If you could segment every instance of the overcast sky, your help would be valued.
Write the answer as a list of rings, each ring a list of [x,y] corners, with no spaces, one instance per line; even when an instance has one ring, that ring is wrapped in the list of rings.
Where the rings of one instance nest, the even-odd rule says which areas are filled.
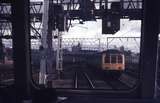
[[[75,21],[71,24],[73,25],[69,30],[68,32],[65,32],[64,36],[63,34],[63,38],[99,38],[105,40],[105,39],[102,38],[111,37],[140,37],[141,31],[140,33],[141,29],[141,23],[140,19],[139,21],[132,20],[131,22],[129,19],[121,19],[120,27],[120,31],[119,31],[113,35],[112,34],[106,35],[102,35],[102,22],[101,20],[93,21],[87,21],[83,23],[85,24],[79,24],[79,21]],[[137,51],[139,49],[136,44],[135,42],[129,43],[124,40],[123,43],[124,41],[125,46],[130,48],[131,46],[131,49],[137,49],[133,51]],[[119,43],[121,42],[116,40],[115,40],[114,42],[113,40],[113,45],[123,45]],[[42,0],[30,0],[33,1],[44,1]],[[118,0],[114,0],[115,1],[120,1]],[[113,1],[113,0],[109,0],[109,1]],[[138,40],[138,44],[139,46],[139,42]],[[100,41],[103,42],[102,40]],[[86,44],[86,41],[85,42]]]
[[[127,19],[121,19],[120,30],[121,31],[119,31],[113,35],[109,34],[110,35],[102,35],[102,23],[101,25],[102,21],[101,20],[93,21],[88,21],[83,24],[79,24],[75,23],[75,25],[73,22],[73,27],[71,28],[70,29],[68,33],[65,33],[67,34],[63,37],[84,37],[89,38],[96,37],[100,38],[101,37],[114,37],[118,36],[119,37],[123,36],[124,38],[124,36],[129,37],[127,36],[136,37],[140,37],[141,23],[141,21],[140,20],[134,21],[136,20],[131,21]]]

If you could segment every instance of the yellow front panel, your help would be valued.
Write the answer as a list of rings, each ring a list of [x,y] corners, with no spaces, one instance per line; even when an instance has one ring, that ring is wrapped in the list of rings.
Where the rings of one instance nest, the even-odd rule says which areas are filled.
[[[102,67],[103,70],[124,70],[124,65],[120,63],[115,64],[117,63],[114,64],[104,63]]]

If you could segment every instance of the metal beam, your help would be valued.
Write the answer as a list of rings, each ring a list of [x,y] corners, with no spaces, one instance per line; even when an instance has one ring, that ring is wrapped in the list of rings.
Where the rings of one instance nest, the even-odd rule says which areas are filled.
[[[142,98],[153,99],[155,94],[155,84],[156,80],[157,62],[157,53],[158,45],[157,47],[158,41],[158,24],[159,26],[158,19],[159,19],[158,16],[159,15],[158,12],[152,12],[158,10],[159,7],[158,2],[160,0],[154,0],[154,2],[149,0],[144,0],[144,18],[142,22],[142,28],[141,45],[141,63],[140,61],[141,66],[140,66],[142,71],[140,72],[142,73],[141,76],[141,94]]]
[[[11,3],[13,1],[11,0],[1,0],[0,3]]]
[[[141,7],[142,4],[142,0],[132,1],[134,0],[123,1],[125,0],[120,0],[122,7],[120,11],[120,18],[129,18],[134,20],[138,20],[142,19],[142,11]],[[80,5],[80,3],[74,0],[69,0],[68,2],[64,1],[57,3],[64,6],[65,6],[65,8],[64,13],[69,16],[68,17],[67,19],[69,20],[80,19],[82,15],[80,8],[78,8],[78,5]],[[42,8],[43,2],[30,2],[30,20],[32,23],[37,22],[42,22]],[[0,23],[6,23],[11,22],[11,8],[10,3],[1,3],[0,6]],[[97,9],[97,6],[94,10],[95,19],[101,19],[102,17],[103,11],[101,5],[102,7],[102,0],[98,1],[95,1],[94,4],[95,5],[99,4],[97,5],[99,6]],[[134,4],[136,8],[132,8],[130,7],[128,10],[126,7],[127,5],[131,6],[129,4]],[[110,1],[106,0],[104,2],[103,0],[103,5],[106,2],[110,4],[114,1]],[[35,34],[39,35],[41,33],[38,33],[35,29],[37,28],[33,29],[32,28],[32,32],[34,29],[35,33]],[[112,12],[112,10],[110,9],[108,9],[108,12]],[[141,6],[137,6],[136,6],[136,4],[139,5]],[[111,14],[106,14],[109,15]],[[106,6],[108,6],[107,4]],[[73,6],[75,7],[72,7]]]
[[[51,8],[51,4],[52,4],[51,0],[44,0],[44,11],[42,19],[43,24],[42,37],[41,39],[42,45],[44,49],[43,48],[42,53],[44,58],[41,58],[40,70],[39,83],[45,85],[47,84],[47,82],[51,83],[50,85],[49,83],[50,87],[52,85],[52,80],[54,75],[55,77],[55,70],[53,70],[52,55],[53,57],[52,50],[52,27],[53,29],[51,19],[53,17],[49,16],[52,11],[50,8]]]
[[[29,19],[30,21],[29,12],[29,0],[17,0],[12,2],[12,21],[13,33],[12,31],[13,37],[13,55],[15,74],[15,87],[16,91],[17,101],[16,103],[18,103],[21,101],[23,101],[30,100],[31,94],[31,83],[30,85],[31,80],[30,63],[30,34]],[[28,103],[27,101],[26,103]]]
[[[41,22],[42,18],[42,8],[43,2],[31,2],[30,4],[31,12],[30,10],[30,15],[31,19],[36,18],[40,20]],[[120,13],[122,18],[125,17],[131,18],[129,17],[132,16],[130,17],[134,16],[136,13],[137,15],[135,16],[139,16],[138,14],[140,14],[142,10],[141,8],[133,8],[125,9],[127,8],[122,8],[121,13]],[[70,8],[67,8],[63,11],[66,11],[64,12],[70,14],[70,18],[73,19],[79,18],[81,15],[81,10],[80,12],[79,8],[73,8],[71,11]],[[11,15],[8,13],[6,11],[6,14],[4,10],[3,12],[5,13],[0,13],[0,17],[7,18],[5,19],[9,20],[11,19]],[[102,8],[100,7],[96,9],[95,10],[95,16],[101,18]],[[70,6],[74,4],[75,5],[80,5],[78,1],[77,3],[71,1],[66,3],[64,2],[58,4],[69,6]],[[131,1],[133,2],[130,4],[134,4],[138,2],[136,1]],[[93,2],[95,3],[94,5],[98,3],[100,3],[101,6],[101,1],[98,2]],[[124,2],[122,3],[132,2],[130,1],[125,1],[125,2],[122,0]],[[112,3],[113,2],[109,2],[108,0],[105,1],[108,3]],[[139,3],[142,3],[142,1],[139,1]],[[6,6],[9,6],[9,4],[7,5],[6,3]],[[122,5],[124,5],[123,3]],[[141,19],[140,17],[139,19]]]

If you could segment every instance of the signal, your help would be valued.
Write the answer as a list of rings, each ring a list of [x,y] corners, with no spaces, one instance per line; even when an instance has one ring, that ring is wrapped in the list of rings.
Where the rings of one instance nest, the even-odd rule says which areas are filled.
[[[55,4],[54,3],[51,7],[52,12],[51,10],[50,14],[49,18],[50,16],[50,20],[51,22],[49,23],[53,23],[50,25],[52,25],[52,29],[55,30],[56,30],[57,27],[59,31],[65,31],[66,26],[66,22],[67,22],[66,18],[64,14],[64,9],[62,5]]]
[[[95,21],[96,20],[95,17],[95,8],[94,1],[86,0],[82,0],[78,2],[80,2],[80,8],[79,6],[80,12],[80,18],[84,21]]]
[[[113,34],[117,32],[119,29],[120,31],[120,11],[121,7],[120,2],[113,2],[111,5],[111,9],[110,10],[106,9],[104,11],[102,18],[102,34]]]

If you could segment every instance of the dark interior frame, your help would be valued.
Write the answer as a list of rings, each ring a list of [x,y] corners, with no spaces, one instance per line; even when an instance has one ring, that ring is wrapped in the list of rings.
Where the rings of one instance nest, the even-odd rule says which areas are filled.
[[[157,65],[158,37],[158,31],[159,23],[158,21],[159,17],[158,12],[159,8],[158,1],[160,0],[143,0],[143,15],[144,17],[142,21],[142,28],[140,57],[140,61],[141,75],[139,88],[136,89],[138,90],[131,93],[122,93],[118,94],[110,92],[105,93],[101,93],[101,97],[106,97],[111,98],[115,97],[118,98],[131,99],[136,98],[140,100],[143,99],[154,99],[155,97],[155,87],[156,77]],[[29,0],[13,0],[12,3],[12,22],[13,32],[12,30],[13,36],[13,50],[15,74],[15,85],[16,97],[20,100],[27,100],[31,99],[32,95],[32,91],[35,90],[40,91],[41,89],[37,90],[33,84],[31,76],[30,55],[30,40],[29,13]],[[66,90],[60,89],[56,92],[61,95],[80,96],[95,96],[97,97],[99,95],[92,93],[86,94],[80,91],[78,93],[71,90]],[[133,93],[137,94],[139,96],[132,96]]]

